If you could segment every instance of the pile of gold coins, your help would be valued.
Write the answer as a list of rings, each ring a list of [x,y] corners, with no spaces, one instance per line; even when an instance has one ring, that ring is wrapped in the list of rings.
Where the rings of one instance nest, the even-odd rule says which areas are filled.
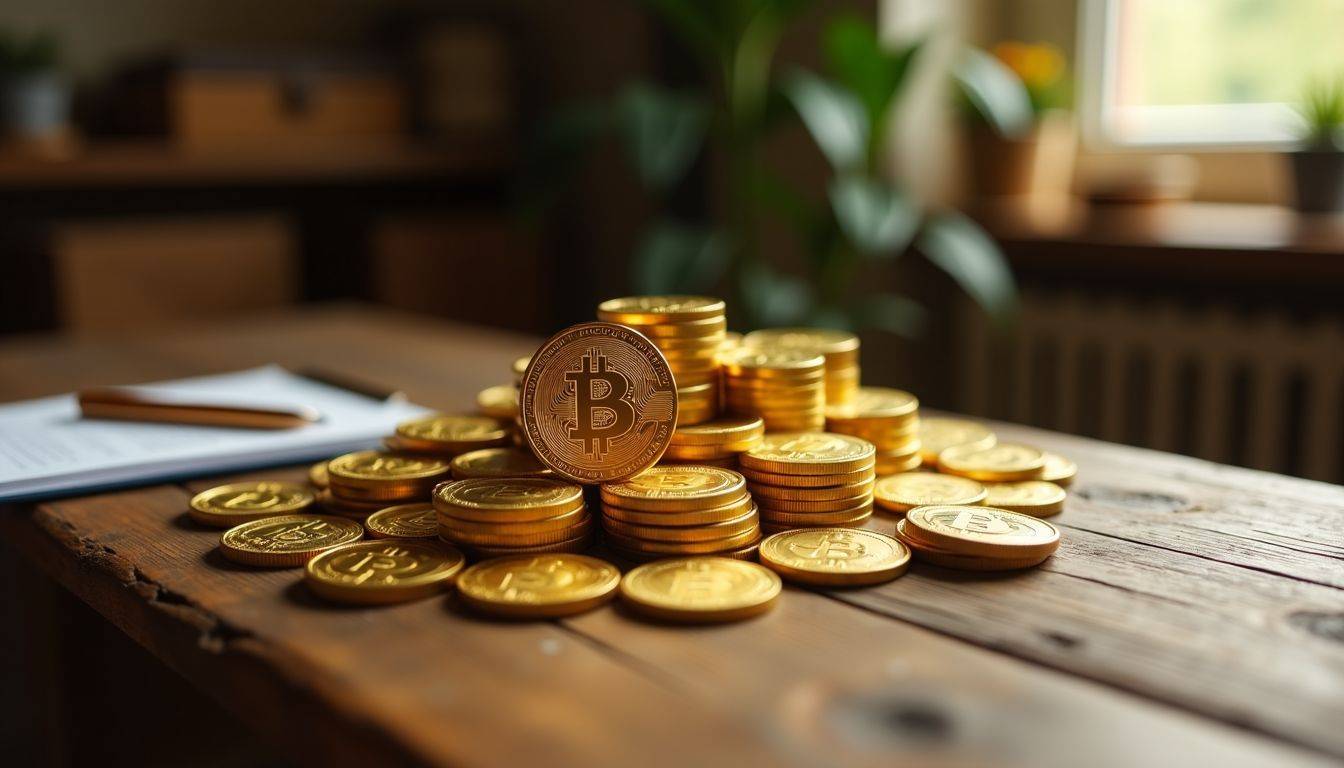
[[[626,481],[601,485],[603,526],[608,546],[622,556],[635,561],[693,554],[713,554],[736,558],[753,558],[761,536],[759,517],[743,476],[735,471],[705,465],[660,465],[645,471]]]
[[[712,298],[669,296],[665,297],[631,297],[609,300],[599,305],[597,312],[599,320],[627,326],[647,336],[664,356],[676,382],[679,409],[677,421],[679,425],[696,424],[714,419],[719,409],[719,356],[726,339],[725,302]]]
[[[846,435],[814,432],[766,435],[761,444],[740,456],[741,468],[760,513],[763,531],[770,533],[797,528],[820,527],[862,527],[872,516],[875,473],[874,449],[871,443]]]
[[[826,425],[828,431],[862,438],[875,446],[876,474],[887,475],[913,470],[921,466],[919,427],[919,401],[910,393],[895,389],[874,387],[860,387],[847,403],[827,406]]]
[[[824,359],[824,389],[827,404],[835,405],[849,402],[856,394],[860,385],[859,340],[855,334],[837,330],[802,328],[762,329],[749,333],[742,339],[745,346],[766,350],[786,349],[822,355]]]
[[[809,432],[824,428],[826,403],[824,359],[820,354],[787,349],[758,349],[744,345],[722,355],[724,379],[723,386],[726,410],[736,414],[761,418],[767,431]]]
[[[450,465],[447,459],[426,455],[401,454],[370,450],[345,454],[329,461],[326,468],[327,488],[319,492],[318,500],[327,511],[351,517],[362,518],[389,506],[428,500],[435,485],[450,477]]]
[[[438,517],[438,531],[441,539],[464,550],[476,559],[508,556],[582,551],[593,543],[594,522],[586,506],[581,486],[549,478],[473,478],[440,484],[434,491],[433,505]]]
[[[694,425],[682,425],[677,427],[663,456],[662,463],[698,464],[733,469],[737,468],[739,455],[759,445],[764,435],[764,423],[759,417],[734,417],[730,416]]]
[[[917,558],[936,565],[964,570],[992,571],[1021,569],[1037,565],[1053,554],[1059,546],[1059,531],[1049,523],[1034,517],[992,507],[955,505],[935,505],[912,508],[896,525],[896,537],[912,550]]]

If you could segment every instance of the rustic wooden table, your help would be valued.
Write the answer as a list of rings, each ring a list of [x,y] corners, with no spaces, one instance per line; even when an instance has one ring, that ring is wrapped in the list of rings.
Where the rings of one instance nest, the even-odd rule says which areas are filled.
[[[448,598],[378,609],[337,609],[309,597],[294,570],[252,570],[231,565],[215,552],[219,532],[195,527],[184,514],[191,492],[217,482],[215,478],[4,509],[0,526],[6,540],[101,615],[302,764],[595,765],[939,764],[944,765],[1335,765],[1344,750],[1344,489],[1008,425],[995,425],[1004,437],[1038,444],[1075,458],[1081,470],[1063,516],[1060,552],[1038,569],[1003,575],[970,574],[920,565],[890,584],[850,591],[787,590],[776,610],[760,619],[728,626],[687,628],[647,624],[612,606],[564,621],[514,624],[486,621],[464,613]],[[476,390],[509,378],[509,363],[534,344],[526,338],[355,308],[333,308],[141,337],[22,341],[0,345],[0,400],[33,397],[91,384],[152,380],[274,362],[296,367],[313,365],[402,387],[417,401],[446,409],[469,409]],[[252,474],[302,478],[302,467]]]

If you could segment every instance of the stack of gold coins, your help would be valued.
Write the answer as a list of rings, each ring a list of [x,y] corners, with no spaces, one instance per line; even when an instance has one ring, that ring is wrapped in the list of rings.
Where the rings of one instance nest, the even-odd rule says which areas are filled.
[[[384,439],[385,447],[394,452],[430,455],[449,459],[462,453],[482,448],[506,445],[510,439],[509,424],[493,417],[437,414],[404,422],[396,426],[395,434]]]
[[[767,435],[761,445],[741,455],[740,463],[751,493],[759,509],[763,531],[770,533],[803,527],[861,527],[872,516],[875,473],[874,446],[866,441],[852,436],[815,432]]]
[[[361,451],[343,455],[331,460],[327,467],[329,486],[317,493],[318,501],[330,511],[350,516],[363,517],[386,507],[411,502],[428,500],[435,485],[450,476],[450,463],[437,457],[398,454],[376,451]]]
[[[877,387],[860,387],[849,402],[839,405],[828,405],[826,412],[827,431],[860,437],[874,444],[876,451],[876,471],[878,476],[897,474],[918,468],[921,464],[919,430],[918,399],[903,390]]]
[[[519,389],[513,384],[502,384],[489,387],[479,392],[476,399],[477,408],[481,415],[509,424],[514,423],[519,414]]]
[[[824,359],[821,355],[786,349],[766,350],[744,346],[722,355],[725,407],[733,413],[762,418],[767,432],[794,432],[821,431],[825,422],[825,398]]]
[[[944,474],[920,471],[889,475],[878,480],[873,491],[877,509],[898,517],[916,507],[938,505],[978,505],[984,503],[987,495],[985,486],[973,480]]]
[[[1054,516],[1062,512],[1067,495],[1066,491],[1057,484],[1042,480],[1029,480],[1009,483],[989,483],[984,486],[986,494],[983,503],[989,506],[1041,518]]]
[[[742,339],[745,345],[761,349],[789,349],[815,354],[820,354],[824,357],[826,402],[833,405],[849,402],[857,393],[860,382],[859,351],[860,344],[857,336],[851,333],[828,329],[798,328],[761,329],[748,334]]]
[[[628,326],[647,336],[666,358],[677,385],[678,403],[678,424],[697,424],[714,418],[719,413],[719,353],[726,336],[725,303],[720,299],[690,296],[638,296],[608,300],[599,305],[597,315],[600,320]]]
[[[996,434],[982,424],[971,420],[941,417],[923,418],[919,424],[920,452],[923,466],[930,468],[937,468],[939,454],[950,447],[963,446],[974,448],[989,448],[997,442]]]
[[[1035,566],[1050,556],[1058,549],[1060,535],[1058,530],[1047,522],[1030,516],[996,508],[980,506],[939,505],[919,507],[907,511],[905,519],[897,522],[896,537],[911,548],[917,558],[940,566],[979,571],[1011,570]]]
[[[545,477],[555,475],[552,471],[543,465],[530,450],[511,447],[498,447],[477,450],[462,454],[454,458],[451,463],[452,475],[454,479],[463,479],[481,477]]]
[[[471,478],[442,484],[435,489],[433,503],[438,516],[439,534],[442,539],[461,548],[476,559],[502,556],[581,551],[591,544],[593,524],[580,486],[549,478]]]
[[[761,535],[757,512],[742,475],[728,469],[699,465],[658,465],[624,482],[604,484],[601,488],[603,523],[607,542],[613,550],[629,559],[637,561],[684,555],[712,554],[749,559],[754,557]]]
[[[764,423],[759,417],[734,417],[730,416],[699,424],[679,426],[673,433],[670,443],[660,462],[668,464],[699,464],[734,469],[738,466],[738,455],[759,445],[764,435]]]

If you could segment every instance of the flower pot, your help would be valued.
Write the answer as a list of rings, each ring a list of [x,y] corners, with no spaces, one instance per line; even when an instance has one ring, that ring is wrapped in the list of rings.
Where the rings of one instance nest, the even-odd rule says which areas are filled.
[[[1290,154],[1296,198],[1296,208],[1302,212],[1329,213],[1344,211],[1344,152],[1332,149],[1304,149]]]
[[[65,128],[68,120],[70,103],[70,91],[63,77],[54,71],[0,75],[0,136],[21,140],[44,139],[60,134]]]
[[[979,127],[973,135],[970,150],[974,189],[980,197],[1005,196],[1059,197],[1068,195],[1071,189],[1076,151],[1076,137],[1071,117],[1066,111],[1047,112],[1024,136],[1010,138],[1001,136],[986,127]]]

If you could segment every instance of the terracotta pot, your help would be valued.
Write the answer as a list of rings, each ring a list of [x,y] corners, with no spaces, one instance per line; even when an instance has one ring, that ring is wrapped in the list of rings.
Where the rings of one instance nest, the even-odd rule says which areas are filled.
[[[972,137],[970,151],[974,190],[980,196],[1066,196],[1071,191],[1076,151],[1076,137],[1071,114],[1056,111],[1047,113],[1024,137],[1005,138],[985,127],[977,128]]]
[[[1289,154],[1296,196],[1296,206],[1299,211],[1317,213],[1331,213],[1344,211],[1344,152],[1332,149],[1304,149]]]

